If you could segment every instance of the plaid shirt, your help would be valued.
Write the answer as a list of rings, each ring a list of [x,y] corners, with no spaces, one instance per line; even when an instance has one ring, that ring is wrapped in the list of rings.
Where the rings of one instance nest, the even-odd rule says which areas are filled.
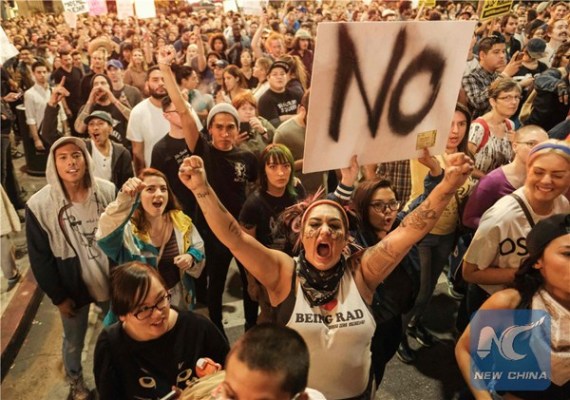
[[[376,174],[379,177],[391,181],[393,187],[397,198],[403,206],[408,202],[411,192],[412,184],[410,164],[410,160],[400,160],[402,161],[385,162],[377,165]]]
[[[473,118],[476,118],[482,115],[490,109],[488,98],[488,88],[491,83],[498,78],[500,74],[498,72],[490,73],[485,70],[479,65],[469,74],[462,78],[462,86],[467,96],[470,110],[473,114]]]

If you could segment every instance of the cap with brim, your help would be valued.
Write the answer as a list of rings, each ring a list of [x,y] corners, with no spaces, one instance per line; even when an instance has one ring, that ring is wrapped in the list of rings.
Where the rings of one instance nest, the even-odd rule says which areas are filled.
[[[526,51],[532,59],[538,59],[542,58],[546,56],[546,41],[540,38],[533,38],[528,41],[526,48]]]
[[[549,2],[541,2],[538,6],[536,10],[539,14],[544,12],[549,5]]]
[[[219,68],[225,68],[229,65],[227,61],[223,60],[218,60],[214,65]]]
[[[225,113],[229,114],[234,117],[235,121],[236,121],[236,125],[239,125],[239,116],[237,110],[231,104],[227,103],[218,103],[212,108],[208,114],[207,119],[207,127],[209,128],[212,121],[215,116],[220,113]]]
[[[275,61],[270,67],[268,73],[271,73],[272,70],[276,68],[280,68],[284,69],[285,72],[289,72],[289,66],[286,62],[282,61]]]
[[[570,233],[570,214],[566,213],[567,214],[557,214],[539,221],[532,229],[528,235],[526,241],[527,250],[530,257],[539,257],[550,242],[559,237]]]
[[[388,16],[395,15],[396,15],[395,11],[390,9],[385,9],[382,13],[382,17],[384,18]]]
[[[303,29],[299,29],[295,34],[295,38],[304,39],[312,39],[312,37],[310,33],[307,30]]]
[[[114,59],[110,59],[112,60],[107,61],[106,66],[107,68],[112,67],[117,68],[115,69],[120,69],[122,70],[124,68],[122,63],[120,60]]]
[[[85,118],[84,123],[87,124],[92,120],[94,119],[98,119],[102,120],[106,122],[110,125],[113,126],[113,119],[111,115],[108,112],[100,110],[95,110],[97,111],[93,111],[90,115]]]

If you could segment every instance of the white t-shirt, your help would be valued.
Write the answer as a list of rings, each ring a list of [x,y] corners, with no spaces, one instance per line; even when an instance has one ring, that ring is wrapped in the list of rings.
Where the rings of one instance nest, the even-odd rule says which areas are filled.
[[[112,165],[113,147],[111,144],[110,148],[109,155],[105,156],[99,151],[97,147],[93,143],[91,155],[93,160],[94,170],[94,175],[99,178],[111,181],[112,175]]]
[[[109,280],[110,282],[108,258],[97,244],[95,237],[98,225],[99,217],[104,210],[103,206],[96,195],[90,194],[86,200],[82,203],[72,203],[71,207],[65,209],[63,213],[63,222],[65,225],[65,232],[77,254],[80,261],[82,279],[85,283],[90,294],[93,299],[100,302],[109,300],[110,295]]]
[[[154,145],[168,133],[170,129],[170,123],[164,118],[162,108],[154,106],[148,97],[135,106],[131,112],[127,128],[127,139],[136,142],[144,142],[144,154],[145,166],[148,167],[151,165],[152,152]],[[191,113],[197,125],[198,130],[202,130],[203,126],[198,116],[192,108]]]
[[[531,226],[518,202],[512,196],[508,195],[502,198],[483,214],[478,228],[464,258],[465,261],[476,265],[480,271],[492,266],[503,268],[511,268],[518,269],[522,261],[528,254],[526,247],[526,237],[531,230]],[[538,215],[533,211],[524,194],[524,186],[513,192],[520,197],[526,205],[535,224],[539,221],[555,214],[570,212],[570,207],[567,199],[563,196],[559,196],[554,202],[553,211],[547,215]],[[479,285],[482,289],[491,294],[503,289],[506,285]]]

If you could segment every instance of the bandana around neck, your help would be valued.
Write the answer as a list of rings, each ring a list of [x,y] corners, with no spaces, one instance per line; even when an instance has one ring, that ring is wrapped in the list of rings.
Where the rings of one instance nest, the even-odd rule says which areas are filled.
[[[325,305],[333,299],[336,295],[343,275],[346,267],[346,262],[343,255],[340,260],[335,266],[328,270],[324,271],[318,270],[306,261],[304,251],[300,251],[299,261],[297,270],[302,290],[312,307]]]

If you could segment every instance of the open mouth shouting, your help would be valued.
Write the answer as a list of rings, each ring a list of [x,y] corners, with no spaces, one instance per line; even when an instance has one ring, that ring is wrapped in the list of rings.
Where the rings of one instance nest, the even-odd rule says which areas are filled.
[[[316,251],[319,258],[328,258],[330,257],[332,253],[332,249],[330,244],[326,242],[317,243]]]
[[[157,210],[161,210],[164,204],[164,200],[160,198],[152,201],[152,206]]]

